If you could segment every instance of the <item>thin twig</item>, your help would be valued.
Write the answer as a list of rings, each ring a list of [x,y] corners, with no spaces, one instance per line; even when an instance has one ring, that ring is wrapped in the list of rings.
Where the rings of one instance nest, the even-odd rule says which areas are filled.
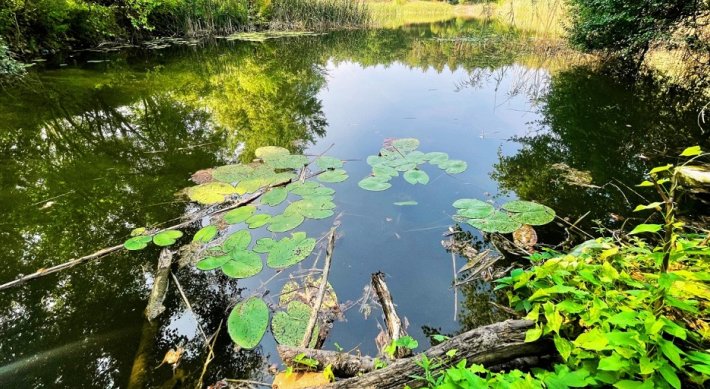
[[[454,281],[454,313],[453,320],[457,322],[458,300],[458,288],[456,285],[457,272],[456,270],[455,253],[451,250],[452,266]],[[451,239],[452,241],[453,243],[453,239]]]
[[[198,328],[202,335],[206,344],[209,343],[208,339],[198,320],[196,315],[179,282],[175,275],[171,270],[171,275],[177,287],[182,298],[188,309],[195,317],[197,324]]]
[[[234,379],[224,378],[223,381],[236,383],[240,383],[256,385],[267,387],[272,387],[272,385],[267,383],[253,380],[241,379]]]
[[[207,344],[209,350],[208,355],[205,362],[200,376],[197,384],[195,389],[201,389],[203,385],[203,380],[207,370],[208,366],[214,358],[214,347],[220,331],[223,321],[222,319],[219,324],[218,328],[212,336],[212,342]]]
[[[337,226],[331,228],[330,234],[328,239],[328,243],[323,271],[317,297],[314,304],[304,335],[304,337],[301,343],[301,347],[307,347],[310,343],[317,319],[319,310],[320,310],[326,289],[328,276],[330,268],[335,242]]]

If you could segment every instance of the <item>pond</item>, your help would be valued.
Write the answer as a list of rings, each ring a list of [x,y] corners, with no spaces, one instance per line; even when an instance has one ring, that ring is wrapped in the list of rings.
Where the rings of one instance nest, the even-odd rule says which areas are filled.
[[[460,290],[456,319],[451,255],[440,244],[453,221],[453,201],[463,197],[501,202],[516,198],[544,203],[570,222],[586,215],[581,225],[618,227],[643,196],[653,198],[653,194],[632,189],[647,168],[693,143],[709,147],[708,132],[697,125],[697,113],[703,104],[681,90],[653,80],[620,82],[583,58],[536,48],[531,36],[491,23],[459,19],[387,30],[352,31],[251,42],[218,40],[148,50],[133,49],[110,53],[87,52],[47,61],[21,84],[0,93],[0,279],[1,283],[123,242],[134,227],[171,224],[197,207],[175,193],[192,184],[189,177],[198,170],[230,163],[252,161],[256,148],[272,145],[311,155],[326,153],[345,160],[349,180],[333,185],[339,227],[330,280],[345,310],[343,320],[335,322],[324,348],[356,349],[374,356],[381,312],[375,306],[366,318],[357,303],[373,272],[384,271],[400,315],[407,318],[408,332],[426,348],[433,333],[452,334],[507,317],[488,301],[496,298],[489,283],[479,281]],[[212,334],[237,300],[255,290],[274,273],[238,282],[213,272],[200,272],[190,265],[175,272],[195,312],[186,309],[176,288],[171,285],[166,301],[167,310],[151,325],[143,317],[159,250],[155,246],[138,253],[121,252],[0,292],[0,387],[127,387],[138,351],[149,355],[145,387],[194,386],[206,357],[197,323]],[[423,151],[440,151],[467,162],[468,170],[453,176],[425,166],[431,182],[414,186],[397,177],[387,192],[367,192],[357,186],[371,171],[364,159],[378,152],[387,138],[418,138]],[[269,333],[255,350],[238,350],[222,330],[204,383],[212,383],[224,377],[268,381],[267,366],[280,361]],[[180,344],[187,350],[175,372],[159,363],[165,353]],[[334,222],[330,219],[306,221],[299,229],[320,238]],[[559,244],[561,228],[555,224],[539,231],[541,243]],[[289,276],[285,271],[268,286],[275,296]],[[476,229],[464,227],[479,245],[487,244]],[[574,181],[570,171],[592,180]],[[200,227],[197,223],[184,231],[191,235]],[[404,201],[417,201],[415,206],[394,205]],[[300,266],[311,267],[315,254]],[[456,258],[456,267],[465,265],[464,258]]]

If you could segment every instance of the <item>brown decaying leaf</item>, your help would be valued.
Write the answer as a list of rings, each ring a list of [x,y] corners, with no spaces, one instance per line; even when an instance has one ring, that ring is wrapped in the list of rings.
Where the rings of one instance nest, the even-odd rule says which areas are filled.
[[[197,184],[201,184],[206,183],[213,181],[213,177],[212,176],[213,169],[202,169],[204,170],[199,170],[194,173],[191,177],[191,180]]]
[[[329,384],[330,382],[322,372],[294,372],[290,373],[282,372],[275,376],[272,386],[273,389],[293,389],[311,387],[315,387]]]
[[[515,245],[526,250],[526,251],[531,252],[534,250],[534,245],[537,243],[538,239],[536,232],[532,226],[525,224],[520,227],[520,228],[513,232],[513,236]]]

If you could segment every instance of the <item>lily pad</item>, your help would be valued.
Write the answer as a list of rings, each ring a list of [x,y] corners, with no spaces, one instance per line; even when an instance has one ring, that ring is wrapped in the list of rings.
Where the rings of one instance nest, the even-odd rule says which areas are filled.
[[[416,165],[422,164],[427,161],[426,154],[420,151],[416,150],[406,154],[405,159],[410,162],[413,163],[418,164]]]
[[[273,317],[271,326],[273,335],[279,344],[295,347],[299,347],[305,335],[305,333],[311,313],[311,307],[299,301],[293,301],[288,304],[287,312],[277,312]],[[308,347],[314,347],[317,340],[317,336],[319,332],[319,328],[315,328],[313,332],[313,337]]]
[[[193,242],[207,243],[213,240],[216,236],[219,231],[217,227],[213,225],[209,225],[204,227],[195,233],[193,237]]]
[[[141,250],[147,247],[147,245],[154,239],[150,236],[136,236],[125,241],[124,246],[127,250],[134,251]]]
[[[209,256],[204,258],[197,262],[196,267],[200,270],[206,271],[211,270],[222,267],[225,263],[231,260],[231,257],[228,255],[222,255],[220,256]]]
[[[420,144],[419,140],[415,138],[400,138],[402,139],[397,139],[392,142],[392,146],[401,152],[407,152],[412,151],[418,148]]]
[[[212,182],[204,184],[198,185],[187,189],[187,195],[191,200],[205,205],[209,205],[221,203],[225,201],[227,196],[237,193],[236,188],[229,184],[221,182]]]
[[[317,176],[318,180],[323,182],[332,183],[337,183],[345,181],[349,177],[344,169],[336,169],[334,170],[329,170],[322,173]]]
[[[273,248],[276,243],[275,239],[269,238],[261,238],[256,241],[254,248],[253,246],[253,251],[259,253],[267,253]]]
[[[309,276],[299,282],[295,280],[291,280],[285,283],[281,291],[279,299],[279,306],[286,307],[291,301],[299,301],[312,307],[316,301],[322,278],[317,278]],[[339,308],[336,294],[331,284],[327,281],[324,297],[321,306],[323,309],[338,310]]]
[[[447,160],[447,161],[440,163],[438,166],[445,171],[450,174],[458,174],[464,172],[467,168],[467,164],[465,161],[457,160]]]
[[[251,241],[251,233],[247,230],[239,230],[229,236],[224,242],[222,246],[225,251],[242,250],[246,250],[249,245]]]
[[[297,227],[303,223],[304,219],[303,215],[291,213],[289,214],[284,214],[273,216],[267,229],[272,232],[285,232],[293,229]]]
[[[405,172],[403,176],[406,181],[414,185],[418,183],[423,184],[427,184],[429,181],[429,177],[424,171],[418,170],[410,170]]]
[[[261,197],[261,202],[270,206],[276,206],[283,202],[287,198],[288,194],[288,189],[280,187],[278,188],[272,188]]]
[[[279,169],[298,169],[308,164],[308,158],[302,155],[293,155],[277,154],[275,155],[269,155],[262,158],[266,164],[274,168]]]
[[[290,151],[282,147],[272,146],[266,146],[255,149],[255,156],[262,159],[266,157],[278,155],[286,155],[290,154]]]
[[[343,161],[339,159],[333,157],[327,156],[321,156],[315,161],[316,165],[322,169],[340,169],[343,165]]]
[[[537,225],[544,225],[554,220],[555,214],[554,210],[544,205],[527,201],[516,200],[507,203],[502,206],[502,208],[512,213],[511,217],[516,221],[522,224]]]
[[[225,275],[234,278],[247,278],[255,275],[262,271],[263,265],[261,258],[258,254],[251,251],[243,250],[234,250],[229,254],[230,259],[223,264],[221,268]]]
[[[458,215],[468,218],[484,218],[488,216],[493,213],[494,209],[493,205],[489,203],[476,199],[459,199],[453,203],[454,208],[460,208],[457,212]]]
[[[265,302],[258,297],[252,297],[236,305],[230,314],[227,321],[227,326],[228,332],[232,340],[240,347],[246,349],[253,349],[258,345],[266,331],[269,319],[269,309]]]
[[[468,223],[472,226],[484,232],[496,233],[511,233],[518,229],[522,224],[512,219],[507,213],[499,211],[494,211],[493,213],[485,218],[477,219],[469,219]]]
[[[235,209],[228,212],[223,216],[224,221],[229,224],[237,224],[242,222],[246,220],[252,216],[256,212],[256,207],[251,205],[246,205]]]
[[[359,182],[358,185],[363,189],[370,191],[381,191],[391,188],[391,183],[384,181],[378,177],[367,177]]]
[[[266,224],[271,220],[271,216],[267,214],[256,214],[247,219],[246,222],[248,226],[248,228],[253,229],[258,228],[265,225]]]
[[[153,243],[157,245],[162,247],[169,246],[175,243],[177,239],[183,236],[183,232],[176,230],[167,230],[169,231],[164,231],[157,234],[153,237]]]
[[[236,164],[232,164],[218,167],[213,170],[212,175],[213,178],[224,183],[233,183],[238,182],[249,177],[253,174],[254,168],[248,165]]]
[[[310,219],[323,219],[331,216],[335,213],[331,210],[335,208],[335,204],[331,202],[329,196],[325,196],[321,197],[317,197],[307,198],[291,203],[285,210],[284,214],[297,214]]]
[[[389,166],[382,164],[384,165],[378,165],[373,167],[372,171],[375,176],[382,177],[397,177],[399,174],[397,170]]]
[[[425,159],[429,161],[429,163],[435,165],[439,165],[447,161],[448,161],[449,157],[447,153],[441,152],[432,152],[425,154]]]
[[[267,259],[267,265],[272,268],[277,269],[283,269],[299,263],[311,254],[316,244],[316,240],[312,238],[307,238],[306,232],[296,232],[290,237],[286,237],[276,242],[270,250]]]

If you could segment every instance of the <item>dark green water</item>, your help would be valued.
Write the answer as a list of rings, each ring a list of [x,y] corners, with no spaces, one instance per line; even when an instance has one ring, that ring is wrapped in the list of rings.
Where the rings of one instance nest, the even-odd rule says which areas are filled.
[[[575,65],[573,58],[532,54],[524,37],[498,26],[459,21],[394,30],[361,31],[251,43],[222,41],[150,51],[134,50],[111,54],[85,54],[51,61],[21,84],[0,93],[0,283],[122,242],[133,227],[167,223],[196,208],[174,193],[189,185],[190,174],[200,169],[252,158],[255,148],[272,144],[315,155],[331,147],[329,154],[346,160],[350,180],[333,186],[342,224],[330,280],[342,302],[358,300],[373,271],[384,271],[401,315],[408,319],[410,332],[425,348],[431,328],[449,334],[505,317],[488,303],[490,286],[482,282],[461,291],[458,321],[454,321],[451,256],[439,244],[451,221],[452,201],[464,197],[501,199],[515,197],[543,202],[571,221],[590,211],[585,221],[617,226],[609,214],[629,215],[641,197],[626,187],[639,182],[646,168],[691,144],[709,146],[708,135],[697,126],[697,113],[703,104],[684,92],[655,81],[621,82],[590,65]],[[258,286],[261,279],[240,282],[186,268],[176,273],[197,314],[186,311],[174,286],[169,291],[166,311],[151,328],[142,317],[158,252],[152,249],[138,254],[117,254],[0,293],[0,387],[126,387],[140,342],[148,346],[152,370],[168,349],[182,343],[188,350],[174,377],[168,366],[148,373],[147,387],[194,386],[205,357],[195,320],[211,334],[240,295]],[[364,192],[356,184],[370,172],[363,158],[378,151],[385,137],[418,137],[423,151],[443,151],[468,162],[469,170],[454,177],[431,170],[431,184],[413,187],[400,179],[385,193]],[[255,351],[237,351],[223,332],[205,380],[208,384],[225,377],[269,380],[264,367],[279,360],[269,334]],[[374,355],[379,313],[365,319],[356,306],[345,313],[346,321],[336,322],[325,348],[359,349]],[[552,165],[561,163],[590,173],[596,188],[569,185]],[[326,231],[332,220],[306,222],[304,229],[316,237]],[[556,244],[560,233],[553,228],[541,229],[541,240]],[[393,201],[417,200],[417,207],[396,207]],[[273,282],[277,292],[284,279]]]

